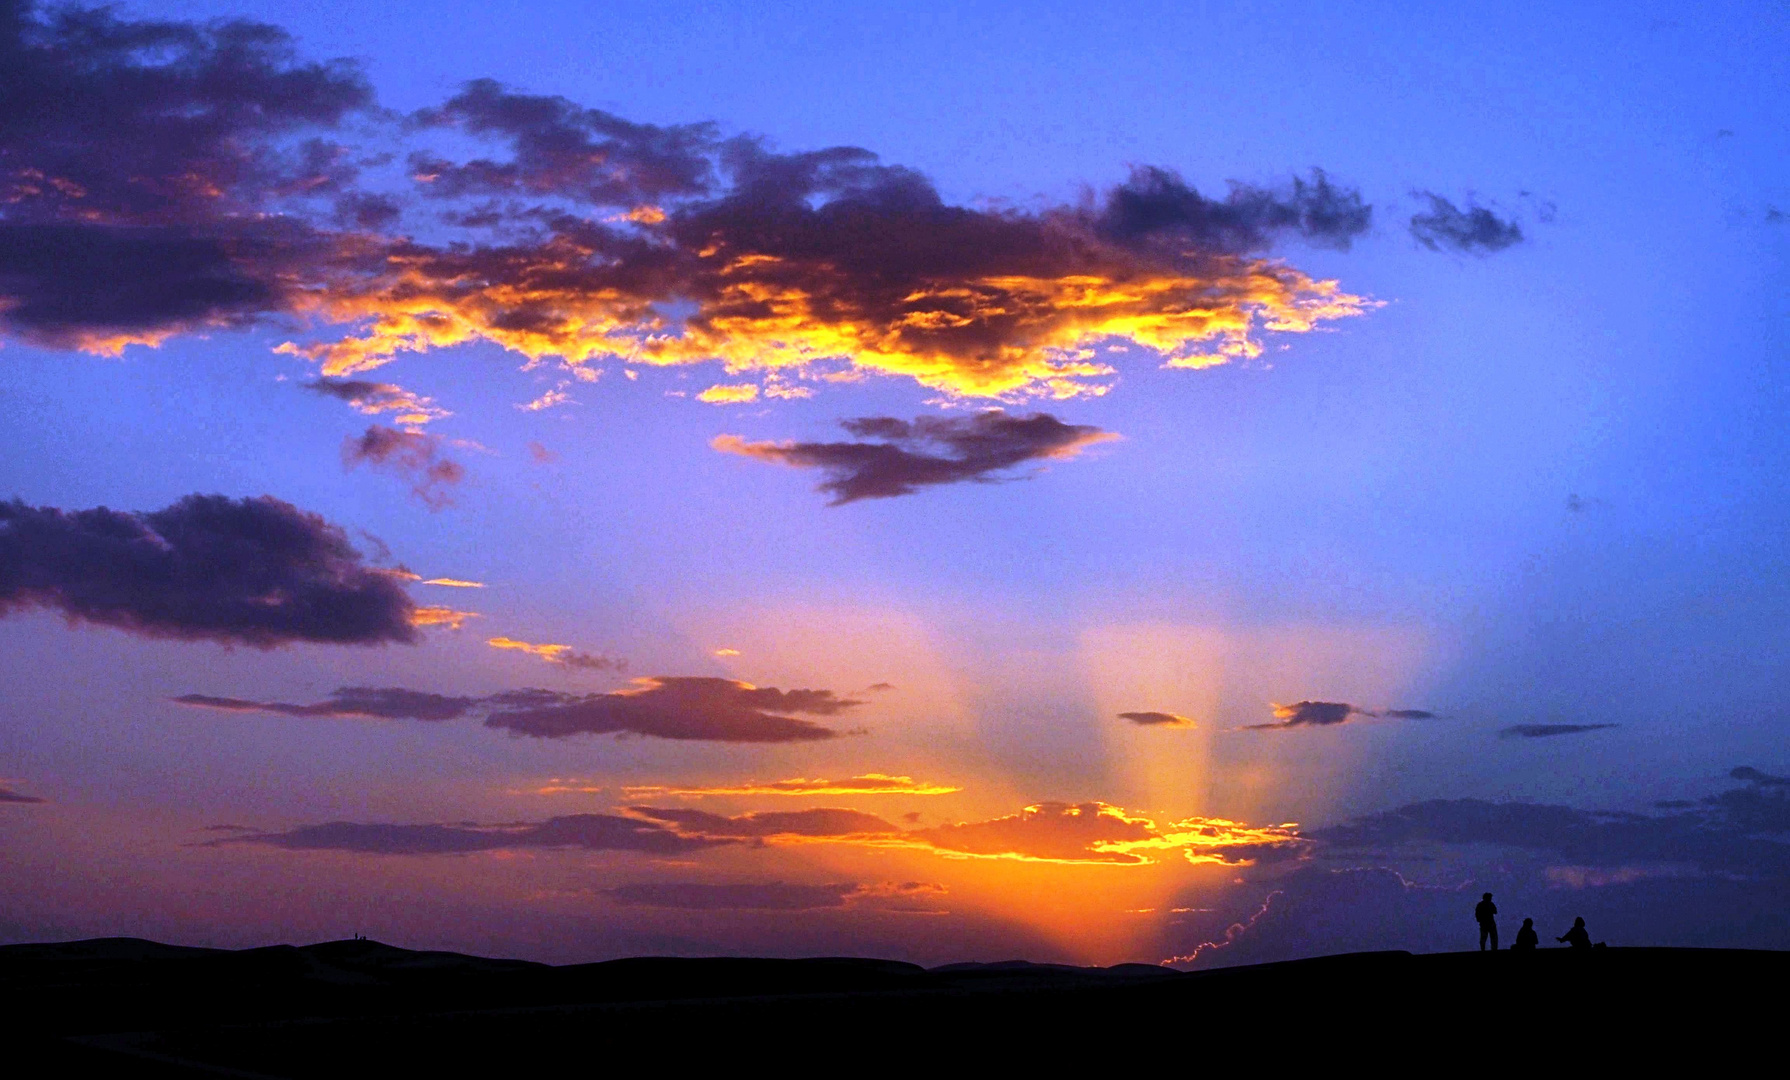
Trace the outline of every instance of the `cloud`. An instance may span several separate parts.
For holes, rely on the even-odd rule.
[[[46,802],[42,798],[19,793],[5,787],[0,787],[0,803],[27,804],[33,804]]]
[[[191,693],[172,699],[181,704],[230,711],[252,711],[294,716],[445,720],[482,713],[486,726],[538,738],[561,738],[579,734],[633,734],[667,739],[754,743],[814,741],[836,737],[841,733],[791,714],[832,716],[863,703],[822,690],[782,690],[711,677],[660,676],[636,679],[631,687],[610,693],[581,695],[534,688],[506,691],[482,697],[458,697],[397,688],[346,687],[321,703],[295,704]]]
[[[1138,712],[1124,712],[1117,714],[1119,718],[1130,721],[1135,724],[1146,726],[1181,727],[1195,727],[1194,721],[1178,714],[1148,711]]]
[[[1423,710],[1410,710],[1388,709],[1378,712],[1379,716],[1392,719],[1411,719],[1420,720],[1437,718],[1437,714]]]
[[[834,716],[863,702],[838,697],[828,690],[780,690],[722,678],[683,676],[661,676],[636,679],[630,688],[609,693],[578,695],[529,690],[491,699],[504,707],[488,716],[486,725],[537,738],[560,738],[578,734],[626,733],[680,740],[711,740],[733,742],[794,742],[833,739],[841,733],[794,715]]]
[[[1595,724],[1520,724],[1500,729],[1499,736],[1506,738],[1541,738],[1574,734],[1617,727],[1615,723],[1597,723]]]
[[[98,509],[75,511],[29,506],[19,501],[0,503],[0,615],[38,607],[58,610],[71,620],[91,622],[150,637],[203,640],[268,648],[295,642],[365,645],[416,641],[415,608],[399,580],[365,564],[340,528],[278,499],[191,495],[162,510],[143,513]]]
[[[0,16],[0,65],[8,74],[7,104],[0,125],[0,323],[9,333],[40,344],[114,353],[127,342],[154,342],[176,331],[235,323],[289,303],[287,295],[320,242],[312,224],[268,211],[286,202],[308,202],[321,217],[355,176],[351,155],[319,136],[371,104],[372,92],[353,64],[299,62],[284,30],[238,19],[206,23],[125,20],[106,9],[47,8],[10,0]]]
[[[990,398],[1100,393],[1114,374],[1092,351],[1109,343],[1137,346],[1177,366],[1198,367],[1260,355],[1265,332],[1302,332],[1367,310],[1371,303],[1263,254],[1281,236],[1341,247],[1370,227],[1371,208],[1319,171],[1272,186],[1233,185],[1225,197],[1206,197],[1169,170],[1141,169],[1102,196],[1028,212],[949,205],[924,176],[851,146],[781,154],[756,137],[726,137],[711,123],[651,125],[481,79],[403,121],[385,117],[355,65],[299,61],[285,32],[259,23],[131,21],[105,11],[24,9],[0,25],[0,51],[20,88],[0,124],[0,280],[6,332],[44,344],[102,351],[277,314],[316,328],[315,339],[289,346],[335,378],[368,371],[401,354],[478,341],[576,367],[617,355],[635,367],[719,362],[731,373],[783,374],[822,362],[853,371],[911,378],[946,394]]]
[[[236,712],[260,712],[303,717],[343,717],[442,721],[461,718],[481,702],[478,698],[449,696],[397,688],[345,687],[337,689],[326,701],[304,705],[257,701],[189,693],[172,699],[178,704]]]
[[[487,645],[496,649],[518,651],[533,655],[546,662],[583,670],[626,670],[626,660],[578,651],[565,644],[537,644],[500,636],[487,639]]]
[[[1790,787],[1790,777],[1768,774],[1750,766],[1741,766],[1732,770],[1729,775],[1733,779],[1768,787]]]
[[[682,797],[783,795],[794,796],[880,795],[889,794],[930,796],[961,792],[960,787],[917,781],[910,777],[877,773],[868,773],[837,781],[799,778],[764,783],[750,782],[742,784],[699,787],[633,786],[625,789],[630,798],[664,795]]]
[[[556,463],[559,459],[559,455],[542,444],[536,441],[529,441],[526,446],[532,462],[543,465]]]
[[[394,384],[355,379],[335,379],[323,378],[302,384],[305,389],[345,402],[364,415],[394,414],[393,421],[410,431],[431,421],[451,416],[450,412],[436,406],[430,398],[414,394]]]
[[[363,463],[398,476],[408,482],[412,494],[432,510],[438,511],[451,504],[452,499],[445,489],[461,482],[465,475],[465,468],[456,462],[440,456],[441,437],[413,431],[403,431],[375,424],[370,426],[361,436],[347,438],[342,445],[342,457],[345,468],[351,469]]]
[[[420,583],[426,585],[459,588],[484,588],[485,584],[481,582],[451,578],[439,577],[437,578],[423,579]]]
[[[754,384],[715,384],[697,394],[697,399],[706,403],[717,404],[741,404],[756,401],[759,395],[759,387]]]
[[[479,613],[462,611],[443,606],[419,606],[412,611],[410,620],[413,626],[445,626],[454,630],[460,630],[468,619],[481,617]]]
[[[1341,847],[1384,848],[1410,843],[1493,844],[1543,851],[1572,866],[1588,867],[1681,864],[1712,872],[1773,876],[1790,876],[1790,845],[1761,837],[1790,831],[1790,789],[1747,779],[1747,785],[1704,798],[1691,810],[1656,815],[1584,811],[1564,806],[1526,803],[1497,803],[1474,799],[1426,801],[1311,833],[1316,840]]]
[[[1433,192],[1421,191],[1413,195],[1430,203],[1429,212],[1414,214],[1409,223],[1411,235],[1432,252],[1446,250],[1483,256],[1501,251],[1523,241],[1523,233],[1516,221],[1500,219],[1493,212],[1470,201],[1465,209],[1457,207],[1453,202]]]
[[[920,417],[911,422],[881,416],[846,420],[840,425],[853,435],[882,441],[817,443],[783,442],[750,442],[733,435],[718,436],[711,445],[719,451],[790,466],[821,468],[830,477],[817,488],[832,495],[831,505],[912,494],[922,487],[971,481],[990,482],[993,475],[1032,461],[1071,459],[1091,445],[1119,437],[1091,426],[1065,424],[1046,413],[1017,416],[996,408],[970,417]]]
[[[1356,716],[1370,716],[1375,715],[1345,703],[1310,701],[1300,701],[1289,705],[1273,704],[1273,714],[1278,722],[1248,726],[1250,730],[1269,730],[1308,726],[1330,726],[1344,723]]]
[[[753,839],[779,836],[828,838],[889,835],[900,831],[878,816],[847,808],[818,808],[795,811],[754,812],[731,817],[692,809],[630,806],[628,813],[675,827],[681,834],[716,838]]]
[[[297,828],[283,832],[244,834],[210,842],[213,846],[241,843],[257,844],[295,850],[322,850],[391,855],[459,854],[484,851],[554,848],[633,851],[662,855],[684,854],[737,841],[683,835],[649,821],[609,815],[585,814],[551,818],[544,822],[497,826],[426,824],[391,824],[336,822]]]

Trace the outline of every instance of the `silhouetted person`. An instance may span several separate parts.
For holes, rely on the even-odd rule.
[[[1557,941],[1569,944],[1574,949],[1588,949],[1592,947],[1583,917],[1577,917],[1572,927],[1564,936],[1557,938]]]
[[[1498,950],[1498,934],[1495,919],[1497,909],[1492,900],[1492,894],[1487,891],[1475,909],[1475,916],[1480,930],[1479,941],[1480,950],[1485,951],[1489,939],[1491,951]]]
[[[1511,947],[1512,951],[1533,951],[1537,949],[1539,942],[1538,936],[1533,927],[1533,918],[1525,918]]]

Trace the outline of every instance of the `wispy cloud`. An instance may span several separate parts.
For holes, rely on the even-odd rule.
[[[442,510],[453,502],[448,489],[465,479],[465,467],[441,455],[442,438],[414,431],[404,431],[372,424],[362,435],[349,437],[342,445],[342,457],[345,468],[351,468],[364,463],[400,477],[409,485],[412,495],[432,510]]]
[[[1544,738],[1576,734],[1618,727],[1613,723],[1595,723],[1591,724],[1518,724],[1501,729],[1499,733],[1502,738]]]
[[[626,670],[626,660],[603,655],[579,651],[567,644],[533,643],[499,636],[487,639],[486,645],[501,650],[519,651],[547,662],[569,668],[585,670]]]
[[[392,422],[412,431],[431,421],[452,416],[451,412],[436,406],[431,398],[411,393],[394,384],[355,379],[338,379],[322,378],[303,384],[306,389],[343,401],[364,415],[392,414]]]
[[[1421,191],[1412,194],[1429,203],[1429,210],[1412,216],[1409,223],[1411,234],[1423,246],[1434,251],[1450,251],[1483,256],[1501,251],[1523,241],[1524,235],[1517,221],[1499,218],[1494,212],[1469,200],[1464,209],[1435,192]]]

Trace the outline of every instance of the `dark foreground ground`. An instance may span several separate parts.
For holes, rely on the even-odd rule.
[[[1142,965],[1087,969],[1016,963],[925,968],[890,961],[643,958],[563,967],[400,949],[365,940],[233,951],[181,948],[128,938],[0,948],[0,1071],[10,1075],[348,1077],[597,1075],[678,1076],[698,1072],[864,1075],[985,1073],[1043,1075],[1248,1067],[1249,1076],[1316,1064],[1359,1070],[1486,1073],[1694,1062],[1697,1072],[1751,1060],[1782,1062],[1790,953],[1636,948],[1520,955],[1368,953],[1185,974]]]

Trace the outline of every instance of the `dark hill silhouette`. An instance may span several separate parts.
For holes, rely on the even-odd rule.
[[[234,951],[170,946],[134,939],[0,947],[0,995],[11,1003],[0,1022],[10,1062],[42,1063],[18,1075],[218,1075],[297,1077],[487,1076],[639,1065],[679,1076],[693,1070],[792,1067],[803,1061],[872,1074],[1028,1065],[1057,1073],[1072,1066],[1357,1061],[1439,1050],[1520,1060],[1606,1062],[1616,1057],[1698,1052],[1706,1065],[1744,1048],[1736,1033],[1779,1013],[1790,953],[1646,948],[1455,954],[1367,953],[1186,973],[1139,963],[1096,969],[1014,961],[934,967],[871,959],[638,958],[565,966],[407,950],[363,939]],[[1509,1035],[1485,1050],[1487,1027]]]

